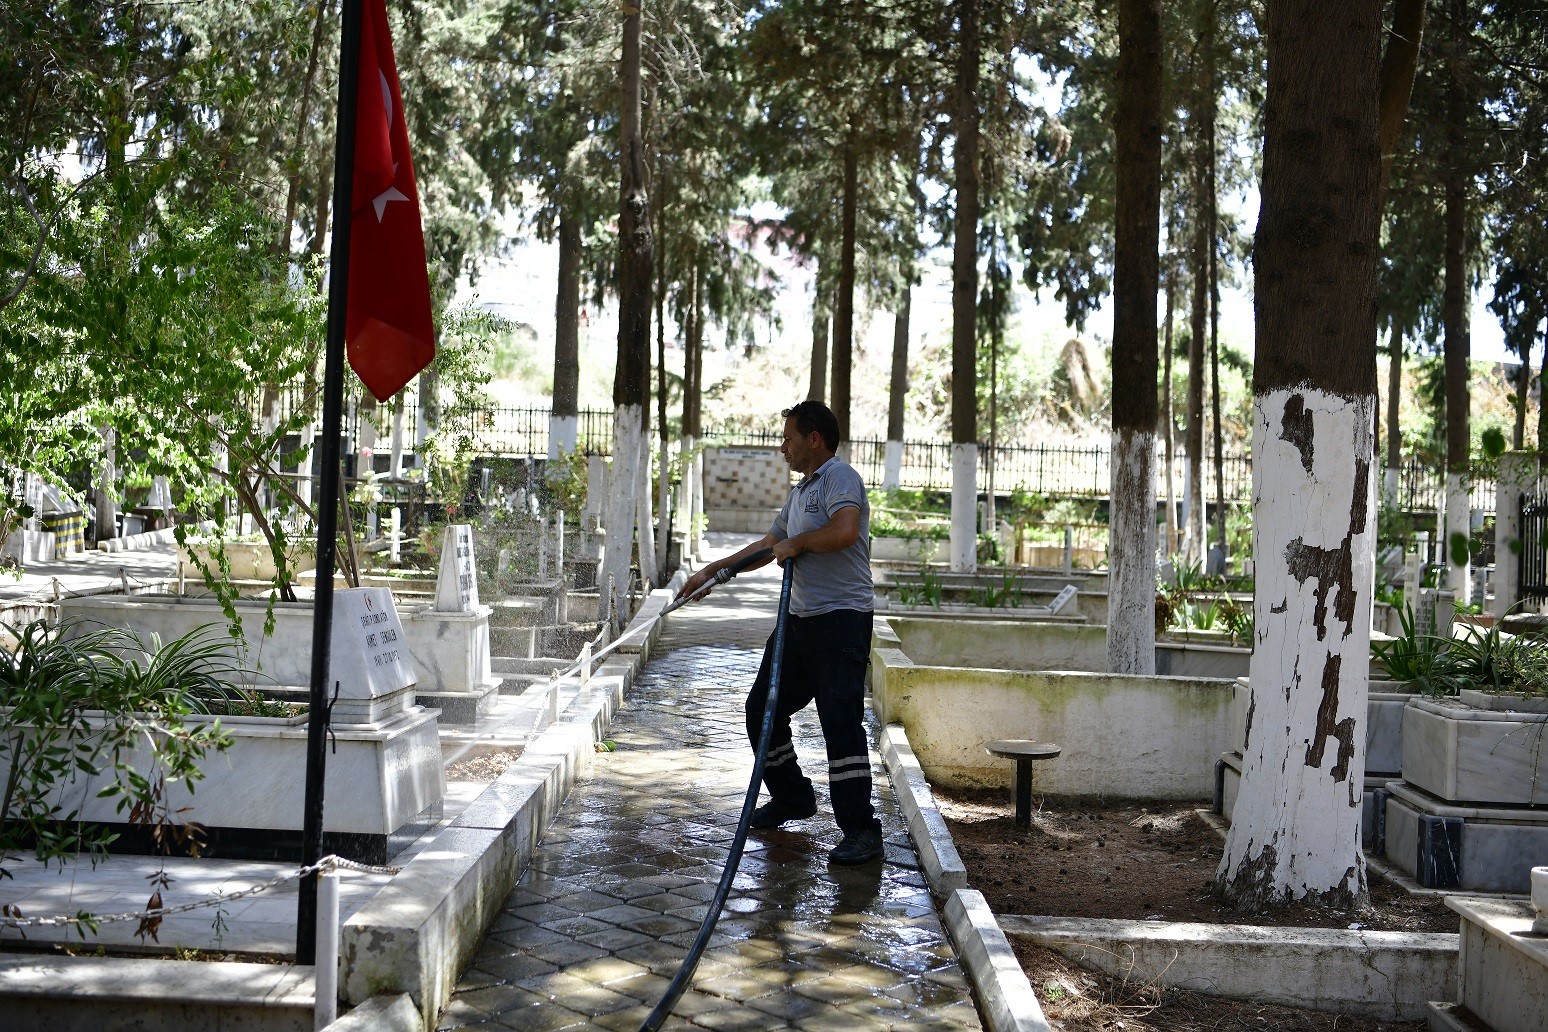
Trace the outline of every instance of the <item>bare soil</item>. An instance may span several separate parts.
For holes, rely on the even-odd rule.
[[[1247,915],[1218,903],[1211,894],[1213,875],[1222,855],[1223,839],[1197,811],[1208,803],[1170,803],[1097,805],[1050,803],[1035,815],[1031,829],[1016,828],[1010,791],[961,792],[937,789],[934,794],[965,864],[970,886],[982,892],[995,913],[1005,914],[1408,931],[1456,932],[1460,919],[1436,897],[1418,897],[1373,875],[1370,881],[1370,907],[1355,913],[1302,905]],[[1166,1029],[1181,1030],[1285,1029],[1300,1032],[1393,1032],[1423,1029],[1424,1023],[1384,1022],[1322,1012],[1224,1000],[1194,993],[1113,979],[1083,970],[1047,949],[1012,943],[1050,1019],[1069,1032]]]

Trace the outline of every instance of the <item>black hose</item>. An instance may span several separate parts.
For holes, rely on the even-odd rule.
[[[771,655],[770,680],[753,768],[738,824],[721,878],[699,931],[676,974],[655,1007],[640,1026],[638,1032],[655,1032],[665,1021],[689,984],[721,914],[738,870],[763,776],[766,756],[771,738],[779,690],[784,642],[791,591],[794,559],[785,562]],[[742,561],[726,579],[760,559],[770,551],[764,550]]]

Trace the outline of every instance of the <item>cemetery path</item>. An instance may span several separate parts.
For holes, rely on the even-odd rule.
[[[772,566],[743,577],[673,615],[609,731],[617,751],[598,755],[593,775],[575,789],[556,817],[438,1020],[439,1029],[636,1029],[665,989],[697,931],[727,856],[753,761],[743,731],[742,702],[773,624],[779,571]],[[796,747],[819,790],[819,814],[810,821],[750,835],[732,895],[693,981],[664,1028],[717,1030],[793,1028],[825,1030],[980,1028],[971,991],[932,901],[885,773],[873,758],[886,850],[885,862],[851,869],[829,866],[826,854],[839,838],[827,804],[823,752],[815,710],[809,707],[794,719]]]

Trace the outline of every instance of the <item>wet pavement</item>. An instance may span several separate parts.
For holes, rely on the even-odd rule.
[[[578,785],[533,853],[532,862],[438,1018],[438,1029],[637,1029],[667,986],[697,932],[727,857],[753,763],[743,729],[742,702],[773,624],[779,573],[773,566],[743,577],[674,615],[608,733],[617,751],[599,754],[592,777]],[[794,719],[795,743],[805,771],[818,784],[819,812],[812,820],[751,834],[729,901],[694,978],[664,1029],[933,1030],[981,1027],[966,978],[933,904],[884,770],[872,755],[886,848],[885,861],[849,868],[829,866],[826,852],[840,840],[826,797],[826,766],[815,708],[809,707]]]

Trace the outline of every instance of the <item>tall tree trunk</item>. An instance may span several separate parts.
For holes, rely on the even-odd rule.
[[[667,414],[668,402],[665,331],[665,307],[667,262],[665,254],[657,265],[656,288],[655,292],[657,356],[656,371],[656,394],[659,461],[657,495],[657,509],[660,515],[656,525],[654,582],[659,585],[666,582],[671,527],[670,488],[671,454]],[[663,201],[658,217],[657,240],[664,240],[666,236],[665,217],[665,205]]]
[[[287,171],[287,192],[283,222],[276,246],[276,253],[282,257],[289,255],[302,178],[301,170],[310,115],[310,103],[324,39],[324,27],[331,23],[331,2],[318,2],[314,21],[313,34],[298,110],[296,137]]]
[[[1115,114],[1117,235],[1115,240],[1112,381],[1113,408],[1109,556],[1109,615],[1106,640],[1107,669],[1112,673],[1155,674],[1155,463],[1157,347],[1156,302],[1159,274],[1162,51],[1161,0],[1121,0],[1119,10],[1118,96]]]
[[[603,581],[599,586],[605,608],[616,629],[627,621],[629,573],[636,512],[636,492],[640,479],[641,443],[648,393],[653,247],[645,157],[641,135],[641,31],[643,0],[625,10],[621,59],[622,105],[620,128],[621,178],[619,234],[619,327],[613,398],[614,404],[613,457],[609,477]]]
[[[1386,450],[1387,459],[1383,488],[1385,501],[1388,506],[1398,505],[1402,472],[1402,460],[1400,414],[1400,401],[1402,393],[1402,365],[1404,349],[1404,335],[1401,327],[1394,323],[1389,342]]]
[[[1461,82],[1467,0],[1447,0],[1450,45],[1447,88],[1446,151],[1443,175],[1445,202],[1445,247],[1443,308],[1447,446],[1446,453],[1446,533],[1447,583],[1458,601],[1470,601],[1470,561],[1466,554],[1466,539],[1470,532],[1469,478],[1470,466],[1469,386],[1469,339],[1466,273],[1467,179],[1465,169],[1465,126],[1468,112]]]
[[[1533,313],[1529,316],[1532,322],[1532,332],[1528,334],[1522,348],[1521,363],[1518,373],[1515,404],[1515,419],[1512,437],[1512,449],[1521,450],[1524,444],[1527,404],[1531,381],[1531,350],[1537,322],[1536,315]]]
[[[1167,557],[1175,556],[1178,547],[1175,478],[1175,423],[1173,415],[1173,348],[1177,269],[1174,261],[1169,260],[1165,284],[1165,317],[1160,416],[1164,438],[1165,513],[1164,522],[1165,541],[1162,550]],[[1169,231],[1168,240],[1173,237]]]
[[[1211,248],[1210,263],[1210,331],[1209,354],[1211,381],[1212,439],[1216,506],[1216,541],[1221,551],[1222,567],[1218,572],[1224,576],[1224,563],[1229,557],[1226,535],[1228,505],[1224,484],[1223,429],[1221,414],[1221,394],[1219,368],[1219,293],[1218,244]],[[1214,176],[1212,167],[1210,209],[1214,212]]]
[[[688,299],[684,331],[683,440],[682,453],[687,459],[684,465],[679,493],[680,499],[679,510],[684,530],[685,552],[693,552],[696,531],[694,517],[702,505],[701,486],[697,473],[700,464],[699,447],[702,431],[700,412],[702,396],[702,356],[703,326],[702,273],[696,260],[687,277]]]
[[[1207,219],[1202,199],[1207,191],[1207,170],[1211,163],[1202,128],[1195,128],[1192,176],[1195,202],[1191,263],[1192,287],[1185,432],[1186,476],[1185,495],[1186,519],[1183,537],[1183,558],[1186,565],[1206,563],[1206,505],[1203,486],[1205,353],[1208,309],[1208,259],[1213,240],[1213,230]],[[1196,76],[1194,95],[1194,118],[1202,125],[1205,119],[1200,109],[1213,107],[1213,91],[1203,74]],[[1213,2],[1206,2],[1204,18],[1212,19]],[[1207,44],[1201,31],[1198,45],[1201,52]]]
[[[1381,153],[1380,194],[1383,204],[1389,186],[1392,167],[1409,105],[1416,71],[1424,23],[1426,0],[1395,0],[1387,44],[1381,68],[1380,116],[1380,143]]]
[[[883,488],[890,490],[900,487],[906,397],[908,389],[908,362],[912,293],[912,282],[905,282],[895,319],[889,394],[889,407],[886,449],[884,464]]]
[[[952,312],[952,489],[950,543],[950,568],[955,571],[976,571],[977,461],[976,334],[977,326],[977,233],[979,217],[979,127],[978,88],[981,43],[979,0],[956,0],[958,30],[955,111],[954,178],[955,192]]]
[[[555,335],[552,402],[548,454],[550,459],[556,459],[562,452],[574,452],[578,439],[578,406],[580,271],[582,252],[580,228],[567,206],[560,206],[558,229],[558,270],[555,309]]]
[[[1255,626],[1242,780],[1215,886],[1225,899],[1247,911],[1297,899],[1347,909],[1364,901],[1367,880],[1360,841],[1374,554],[1374,452],[1376,300],[1379,223],[1378,77],[1382,0],[1349,0],[1332,17],[1318,0],[1269,0],[1267,18],[1268,72],[1260,215],[1255,237],[1255,335],[1253,474],[1256,573]]]
[[[847,457],[850,437],[851,381],[853,353],[856,264],[856,231],[858,178],[856,146],[852,131],[843,148],[843,184],[842,189],[840,269],[833,324],[832,345],[831,406],[838,420],[841,453]]]
[[[831,315],[819,289],[814,296],[812,315],[812,342],[809,388],[807,394],[808,400],[827,401],[827,371],[829,359],[829,335]]]

